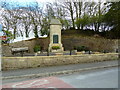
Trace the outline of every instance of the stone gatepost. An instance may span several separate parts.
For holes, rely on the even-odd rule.
[[[63,51],[63,47],[61,41],[61,32],[62,26],[59,20],[57,19],[52,19],[50,23],[50,41],[49,48],[49,52],[62,52]],[[55,48],[56,46],[60,48],[59,49],[55,49],[57,50],[53,49],[54,46]]]

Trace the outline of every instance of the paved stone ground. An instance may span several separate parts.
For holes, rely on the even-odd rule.
[[[66,65],[58,66],[44,67],[34,68],[24,69],[14,70],[6,71],[2,71],[2,77],[16,76],[27,75],[32,74],[47,73],[62,71],[69,70],[81,69],[88,68],[97,67],[102,66],[113,65],[117,65],[118,64],[118,60],[112,60],[114,61],[109,61],[99,62],[91,63],[77,64]]]

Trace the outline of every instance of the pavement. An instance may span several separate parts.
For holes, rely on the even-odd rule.
[[[84,71],[88,70],[99,69],[103,68],[116,67],[118,66],[118,60],[114,60],[110,61],[106,61],[100,62],[89,63],[77,64],[65,65],[59,66],[43,67],[36,68],[22,69],[14,70],[6,71],[2,71],[2,77],[3,81],[5,79],[10,79],[21,78],[25,78],[40,77],[44,77],[57,75],[66,74],[70,74],[76,72]]]

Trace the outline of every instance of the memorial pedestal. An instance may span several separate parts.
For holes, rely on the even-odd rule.
[[[63,48],[61,41],[61,31],[62,27],[60,21],[56,19],[52,19],[50,25],[50,41],[49,48],[49,52],[63,52],[64,51]],[[59,47],[59,49],[56,49],[56,50],[51,47],[55,47],[53,46]]]

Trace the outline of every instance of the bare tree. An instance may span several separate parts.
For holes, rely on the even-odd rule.
[[[74,13],[74,3],[72,2],[66,2],[63,4],[63,8],[65,8],[69,11],[72,22],[72,27],[75,28]]]

